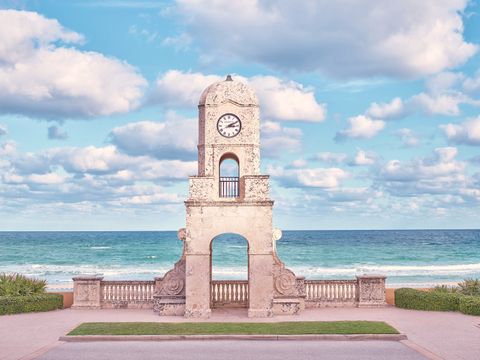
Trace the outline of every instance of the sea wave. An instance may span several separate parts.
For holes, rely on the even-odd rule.
[[[109,246],[93,246],[89,247],[89,249],[94,250],[100,250],[111,249],[111,247]]]
[[[450,277],[455,276],[464,278],[469,277],[480,277],[480,262],[471,264],[414,265],[364,264],[356,264],[351,266],[335,267],[293,266],[288,267],[299,276],[304,276],[311,279],[332,278],[342,277],[347,278],[362,274],[381,274],[390,277],[430,277],[443,276]],[[101,275],[108,279],[123,279],[146,278],[163,275],[174,266],[170,264],[143,264],[139,266],[125,265],[115,265],[85,264],[81,265],[69,264],[62,265],[56,264],[22,264],[0,265],[0,272],[10,273],[14,272],[55,281],[68,279],[74,276],[85,274],[96,274]],[[214,266],[213,271],[213,276],[218,279],[223,277],[227,279],[246,278],[247,274],[247,267],[237,266]]]

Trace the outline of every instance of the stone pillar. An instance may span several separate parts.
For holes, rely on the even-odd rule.
[[[272,275],[274,262],[272,255],[250,254],[249,257],[249,302],[248,317],[269,317],[273,316],[273,296],[274,292]]]
[[[103,279],[103,277],[97,276],[79,276],[73,277],[74,285],[74,295],[72,308],[76,308],[97,309],[101,308],[101,282]]]
[[[385,281],[386,277],[381,275],[364,275],[360,276],[357,276],[357,289],[358,307],[377,307],[386,305],[386,298]]]
[[[185,304],[185,317],[200,318],[209,318],[211,313],[210,304],[210,270],[210,254],[186,254],[186,284],[185,293],[186,297]]]

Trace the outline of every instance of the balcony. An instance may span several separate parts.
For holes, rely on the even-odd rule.
[[[220,177],[219,186],[219,197],[224,198],[234,198],[239,197],[239,177]]]

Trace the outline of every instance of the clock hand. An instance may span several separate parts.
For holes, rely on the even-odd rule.
[[[235,127],[236,125],[237,123],[238,125],[238,121],[234,121],[236,122],[233,122],[226,126],[227,127]]]

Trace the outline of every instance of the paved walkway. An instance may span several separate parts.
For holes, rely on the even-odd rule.
[[[269,319],[251,319],[246,317],[246,310],[241,309],[224,311],[217,310],[208,321],[299,321],[370,320],[385,321],[409,337],[408,345],[416,345],[444,359],[453,360],[459,359],[480,360],[480,317],[464,315],[460,313],[440,312],[428,312],[398,309],[394,307],[387,307],[377,309],[359,308],[308,309],[299,315],[291,317],[277,317]],[[159,317],[150,310],[76,310],[69,309],[50,312],[0,316],[0,359],[33,359],[59,343],[58,338],[68,332],[82,322],[101,321],[163,321],[176,322],[185,321],[184,317]]]
[[[214,341],[150,342],[112,342],[66,343],[40,356],[37,360],[60,360],[71,359],[94,360],[130,360],[134,359],[151,360],[163,359],[176,360],[192,359],[197,360],[280,360],[315,360],[319,359],[338,360],[373,360],[377,359],[402,360],[425,360],[425,358],[417,352],[398,342],[392,341],[356,341],[352,342],[324,341]]]

